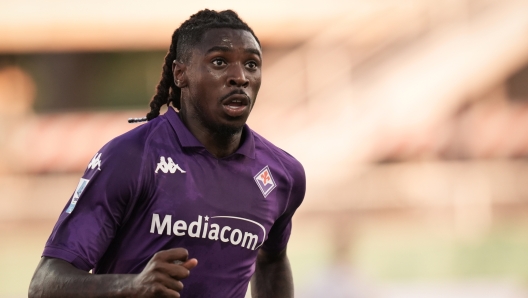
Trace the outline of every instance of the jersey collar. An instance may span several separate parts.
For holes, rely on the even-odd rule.
[[[181,120],[176,111],[170,106],[165,114],[169,122],[175,131],[178,138],[182,147],[196,147],[205,148],[203,144],[194,136],[184,124]],[[242,139],[242,143],[241,145],[234,154],[240,154],[252,159],[255,159],[255,145],[254,136],[252,131],[246,123],[243,128],[243,136],[246,136]]]

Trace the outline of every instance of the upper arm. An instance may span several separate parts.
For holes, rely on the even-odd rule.
[[[89,274],[89,273],[79,269],[75,268],[72,264],[61,259],[48,257],[42,257],[37,267],[33,278],[42,277],[47,276],[53,278],[53,276],[59,276],[61,272],[65,274],[72,274],[73,272],[81,274]]]
[[[260,248],[257,254],[257,264],[260,263],[270,264],[287,258],[287,254],[286,249],[285,247],[284,249],[276,251],[268,251],[261,249]]]
[[[97,153],[89,164],[77,188],[63,210],[47,242],[43,255],[49,257],[62,259],[85,271],[92,269],[104,253],[121,225],[125,221],[141,191],[141,180],[139,175],[142,165],[141,147],[129,141],[125,142],[121,139],[115,139],[106,145]]]

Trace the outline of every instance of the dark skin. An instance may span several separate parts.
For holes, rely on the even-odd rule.
[[[260,46],[249,32],[243,30],[225,29],[213,29],[206,32],[201,41],[193,50],[188,61],[174,61],[173,68],[175,83],[182,91],[180,117],[186,126],[211,154],[219,159],[233,154],[240,145],[243,127],[254,105],[261,82],[261,68],[262,62]],[[63,260],[45,257],[41,259],[31,282],[29,290],[29,297],[179,297],[183,286],[182,280],[189,276],[190,271],[199,262],[195,259],[188,259],[188,252],[183,247],[157,252],[140,274],[116,274],[94,275],[76,268],[71,264]],[[273,297],[282,298],[293,297],[293,279],[288,258],[285,250],[278,252],[267,252],[261,249],[257,255],[255,273],[251,279],[252,297]],[[176,265],[174,261],[182,261]]]
[[[237,150],[240,144],[242,129],[254,105],[261,83],[261,66],[262,62],[260,46],[249,32],[243,30],[223,29],[212,29],[204,34],[202,42],[195,47],[188,61],[174,61],[173,66],[173,73],[176,85],[181,88],[181,109],[179,114],[181,119],[193,134],[205,147],[212,154],[217,158],[221,158],[231,154]]]
[[[137,297],[180,297],[179,293],[183,288],[182,280],[189,276],[190,270],[198,264],[196,259],[188,259],[188,251],[182,248],[176,248],[156,253],[147,264],[141,274],[116,274],[94,275],[76,268],[70,263],[59,259],[43,257],[40,262],[30,284],[28,297]],[[175,264],[174,261],[181,261],[183,264]]]
[[[256,262],[255,272],[251,279],[251,293],[253,298],[280,297],[278,298],[294,297],[293,279],[289,260],[286,253],[286,249],[277,253],[272,253],[262,250],[259,250]]]

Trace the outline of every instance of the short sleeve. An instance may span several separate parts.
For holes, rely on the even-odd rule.
[[[43,255],[48,257],[59,258],[71,263],[78,268],[87,271],[94,268],[98,261],[106,251],[117,231],[127,218],[142,191],[142,179],[140,175],[143,156],[142,143],[132,139],[125,134],[111,141],[94,155],[74,192],[64,208],[46,244]]]
[[[306,179],[304,170],[301,164],[291,157],[292,160],[289,164],[285,162],[285,168],[291,172],[291,189],[287,205],[284,212],[275,222],[270,231],[267,239],[263,244],[262,248],[267,251],[271,251],[275,252],[280,251],[286,248],[291,233],[292,225],[292,218],[297,209],[301,204],[304,199],[306,188]]]

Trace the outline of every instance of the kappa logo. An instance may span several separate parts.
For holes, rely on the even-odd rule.
[[[259,173],[254,176],[254,179],[259,188],[264,196],[265,197],[267,197],[276,186],[276,184],[273,178],[270,170],[268,166],[265,166]]]
[[[155,172],[156,174],[160,170],[164,173],[176,173],[174,172],[179,171],[182,173],[186,173],[186,171],[182,169],[179,165],[174,163],[171,157],[167,157],[168,162],[166,161],[164,156],[160,156],[160,161],[157,165]]]
[[[95,155],[90,162],[87,168],[92,170],[96,168],[96,166],[99,171],[101,170],[100,165],[101,167],[101,157],[102,153],[96,153]]]

